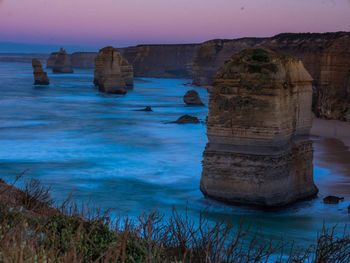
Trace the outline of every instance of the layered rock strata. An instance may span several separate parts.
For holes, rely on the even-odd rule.
[[[132,68],[128,62],[121,55],[118,49],[109,46],[100,50],[95,60],[94,84],[98,86],[100,91],[102,92],[120,94],[125,94],[127,91],[127,86],[133,86],[133,77]]]
[[[71,61],[69,56],[65,50],[61,48],[57,55],[56,60],[52,69],[53,72],[56,73],[73,73],[73,70],[71,65]]]
[[[200,86],[209,86],[213,84],[213,79],[217,71],[224,63],[227,60],[233,55],[243,50],[259,44],[265,40],[264,38],[243,38],[239,39],[228,40],[224,39],[218,39],[207,41],[201,44],[198,48],[195,54],[193,64],[193,84]]]
[[[46,67],[47,68],[51,68],[51,70],[54,66],[57,58],[58,52],[52,52],[49,56],[47,60]]]
[[[130,63],[133,67],[135,76],[138,77],[173,78],[192,78],[192,66],[195,53],[198,46],[197,44],[180,44],[176,45],[141,45],[132,47],[128,47],[121,50],[122,54]]]
[[[42,65],[40,61],[36,59],[32,59],[32,63],[34,79],[34,85],[49,85],[49,79],[46,72],[43,71]]]
[[[213,88],[210,93],[209,112],[207,123],[208,143],[204,152],[203,168],[200,188],[204,195],[219,200],[227,202],[263,206],[283,206],[315,195],[318,191],[313,181],[313,167],[312,163],[313,155],[312,143],[307,139],[312,122],[311,104],[312,100],[312,79],[300,60],[284,55],[263,47],[256,47],[244,51],[234,56],[219,69],[215,78]]]
[[[310,73],[314,80],[314,111],[317,117],[328,119],[336,119],[346,121],[350,121],[350,33],[346,32],[337,32],[333,33],[313,34],[308,33],[302,34],[281,34],[265,41],[263,45],[294,56],[302,60],[306,68]]]

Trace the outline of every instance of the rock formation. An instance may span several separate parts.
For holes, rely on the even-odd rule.
[[[192,65],[194,56],[198,45],[196,44],[180,44],[176,45],[142,45],[121,49],[122,55],[132,64],[134,71],[135,77],[145,77],[178,78],[192,78]]]
[[[308,33],[302,34],[281,34],[266,40],[263,45],[294,56],[302,60],[306,68],[310,73],[314,80],[314,111],[317,117],[328,119],[336,119],[344,121],[350,121],[350,33],[344,32],[334,32],[336,33],[313,34]]]
[[[32,63],[34,78],[34,85],[49,85],[49,79],[46,72],[43,71],[42,65],[40,61],[36,59],[32,59]]]
[[[223,65],[225,61],[229,59],[232,55],[237,53],[244,49],[254,46],[260,43],[265,39],[261,38],[242,38],[240,39],[227,40],[221,39],[217,39],[208,41],[201,44],[197,50],[194,57],[193,66],[193,84],[200,86],[208,86],[213,84],[213,79],[218,69]]]
[[[56,60],[52,69],[53,72],[56,73],[73,73],[73,70],[71,64],[70,58],[69,56],[65,50],[61,48],[57,55]]]
[[[170,123],[185,124],[196,124],[200,123],[200,122],[197,117],[188,115],[186,115],[188,114],[184,115],[180,117],[175,121],[174,122],[170,122]]]
[[[135,110],[138,111],[144,111],[149,112],[153,111],[151,107],[149,106],[144,107],[146,108]]]
[[[97,53],[95,52],[75,52],[70,55],[71,60],[71,64],[73,68],[94,68],[95,64],[95,59],[97,55]]]
[[[262,47],[256,47],[244,51],[234,56],[219,69],[215,78],[213,88],[210,94],[209,113],[207,124],[208,143],[204,152],[203,169],[200,187],[205,196],[231,203],[237,203],[262,206],[281,206],[314,196],[318,191],[313,181],[313,153],[312,144],[308,137],[312,122],[311,102],[312,98],[312,78],[305,69],[301,61],[290,56],[286,56]]]
[[[328,196],[324,198],[323,201],[326,204],[338,204],[340,200],[341,201],[344,200],[344,197],[330,196]]]
[[[134,77],[133,68],[131,64],[124,58],[122,58],[121,65],[121,69],[122,77],[123,77],[125,82],[128,88],[129,87],[133,87],[134,83]]]
[[[95,60],[95,65],[94,84],[98,86],[100,91],[108,93],[123,94],[127,93],[127,84],[133,85],[132,68],[128,62],[122,57],[118,49],[109,46],[104,48],[100,50]]]
[[[57,58],[58,52],[52,52],[49,56],[47,60],[46,67],[47,68],[53,68],[55,64]]]
[[[204,105],[201,100],[199,95],[197,91],[193,90],[188,90],[190,91],[187,91],[183,98],[184,101],[187,105],[192,106],[200,106]]]

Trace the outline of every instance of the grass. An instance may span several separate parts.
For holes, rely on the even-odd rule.
[[[117,217],[112,220],[107,212],[103,213],[98,209],[92,209],[84,205],[78,209],[77,205],[71,202],[69,197],[63,204],[54,206],[53,202],[50,198],[49,189],[42,186],[39,181],[29,180],[23,190],[18,190],[15,206],[10,206],[5,202],[0,202],[0,262],[131,262],[175,262],[293,262],[350,262],[350,237],[345,228],[343,235],[338,235],[335,228],[329,230],[324,228],[313,245],[299,250],[282,242],[267,241],[258,233],[254,233],[250,226],[244,227],[243,223],[235,226],[223,220],[213,223],[208,221],[203,212],[196,221],[192,219],[186,214],[179,214],[174,208],[171,215],[166,217],[156,211],[145,213],[134,219]]]

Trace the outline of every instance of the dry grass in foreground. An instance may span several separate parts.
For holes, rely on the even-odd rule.
[[[186,214],[181,215],[174,209],[171,217],[166,217],[156,212],[141,215],[138,219],[118,218],[111,220],[106,213],[101,214],[99,210],[90,210],[86,207],[78,208],[70,203],[69,199],[60,206],[53,207],[53,202],[50,198],[49,189],[44,188],[37,180],[31,179],[21,191],[0,181],[0,262],[145,262],[149,263],[172,262],[237,262],[241,263],[254,262],[350,262],[350,236],[346,231],[341,235],[336,234],[335,228],[329,230],[325,229],[320,233],[314,245],[300,250],[296,249],[290,244],[286,245],[282,242],[267,242],[257,233],[252,235],[250,228],[242,225],[233,226],[223,220],[211,224],[202,214],[196,222],[190,219]]]

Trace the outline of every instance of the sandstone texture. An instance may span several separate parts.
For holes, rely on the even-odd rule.
[[[133,67],[135,76],[138,77],[184,78],[192,78],[192,65],[195,53],[198,46],[197,44],[180,44],[176,45],[140,45],[121,49],[122,55],[130,62]]]
[[[255,47],[243,51],[235,55],[220,68],[216,75],[213,88],[210,93],[209,112],[207,123],[207,129],[208,143],[204,152],[203,169],[200,187],[205,196],[227,202],[270,207],[277,206],[283,206],[316,195],[318,191],[313,181],[313,153],[312,144],[308,137],[312,122],[312,79],[300,60],[290,56],[283,55],[264,47]]]
[[[95,59],[97,55],[97,53],[95,52],[75,52],[70,55],[72,67],[75,68],[94,68],[95,64]]]
[[[73,73],[73,70],[71,65],[71,61],[69,56],[65,50],[61,48],[57,55],[56,60],[52,69],[53,72],[56,73]]]
[[[308,33],[304,34],[281,34],[265,41],[263,45],[294,56],[302,60],[306,68],[314,79],[314,111],[317,117],[328,119],[335,119],[345,121],[350,121],[350,32],[334,32],[336,33],[312,34]]]
[[[132,68],[125,58],[122,57],[119,50],[110,46],[108,46],[100,50],[95,60],[94,84],[98,86],[100,91],[108,93],[123,94],[127,93],[127,86],[133,86],[133,73]]]
[[[200,98],[200,97],[197,91],[193,90],[188,90],[190,91],[187,91],[183,98],[184,101],[187,105],[192,106],[202,106],[204,105]]]
[[[32,59],[32,63],[34,79],[34,85],[49,85],[49,79],[46,72],[43,71],[42,65],[40,61],[36,59]]]
[[[194,58],[193,65],[193,84],[200,86],[209,86],[213,84],[213,79],[217,71],[224,63],[227,60],[233,55],[243,50],[261,43],[265,40],[262,38],[243,38],[239,39],[228,40],[222,39],[217,39],[208,41],[201,44],[196,51]]]

